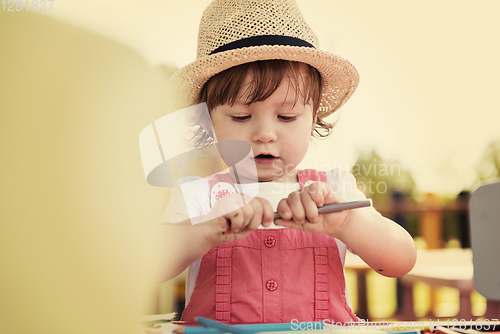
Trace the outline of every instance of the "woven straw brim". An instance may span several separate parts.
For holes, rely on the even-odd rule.
[[[303,62],[312,66],[318,70],[322,78],[322,94],[317,116],[326,117],[342,106],[354,92],[359,82],[359,75],[353,65],[343,58],[330,53],[312,48],[291,46],[254,46],[221,52],[200,58],[173,74],[169,81],[168,90],[177,101],[180,108],[195,104],[200,91],[205,83],[213,76],[229,68],[246,63],[262,60],[271,60],[276,59]]]

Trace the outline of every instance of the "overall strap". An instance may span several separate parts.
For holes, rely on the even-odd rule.
[[[298,170],[298,179],[300,188],[307,186],[313,182],[318,181],[320,181],[326,183],[327,181],[326,176],[326,172],[322,171],[319,171],[315,169],[305,169],[303,170]]]

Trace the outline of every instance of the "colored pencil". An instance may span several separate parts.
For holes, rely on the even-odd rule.
[[[337,203],[324,205],[323,207],[319,208],[318,207],[318,212],[321,213],[329,213],[336,212],[353,209],[372,206],[372,202],[371,198],[366,200],[347,202]],[[277,212],[275,212],[275,216],[274,219],[281,219],[281,218]]]
[[[254,334],[254,332],[233,326],[224,324],[216,321],[201,317],[197,317],[196,316],[195,321],[204,326],[210,328],[212,328],[225,333],[244,334]],[[190,333],[186,331],[187,328],[185,328],[185,333]]]

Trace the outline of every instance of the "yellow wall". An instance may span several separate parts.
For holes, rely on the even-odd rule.
[[[146,125],[166,114],[166,102],[163,97],[164,86],[171,68],[150,68],[139,55],[126,47],[63,23],[32,13],[8,13],[0,11],[0,118],[1,154],[0,177],[0,333],[136,333],[136,315],[155,311],[144,297],[151,249],[151,231],[166,202],[167,190],[147,185],[142,168],[138,143],[139,133]]]

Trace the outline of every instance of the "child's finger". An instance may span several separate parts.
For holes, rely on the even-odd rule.
[[[269,202],[269,201],[264,199],[260,199],[261,204],[263,208],[262,225],[266,227],[268,227],[273,223],[274,219],[274,213],[273,208]]]
[[[248,224],[245,228],[245,229],[252,230],[252,231],[258,228],[259,225],[261,225],[264,211],[263,207],[260,201],[256,199],[254,199],[248,204],[252,207],[253,213],[252,217],[250,217]]]
[[[300,224],[301,224],[305,223],[305,210],[302,201],[300,192],[296,191],[297,192],[292,192],[288,197],[287,201],[290,208],[292,212],[292,219],[295,223]]]
[[[330,188],[329,188],[325,194],[324,194],[325,204],[331,204],[335,203],[342,202],[344,201],[341,196]]]
[[[216,230],[216,234],[220,237],[222,236],[226,241],[227,239],[227,234],[230,233],[230,220],[224,216],[220,216],[215,219],[215,223],[214,225]]]
[[[290,228],[294,228],[298,225],[297,224],[290,220],[278,219],[274,221],[275,224],[279,226],[282,226]]]
[[[236,233],[240,233],[245,230],[248,229],[255,215],[254,199],[252,201],[244,205],[241,209],[243,216],[243,221],[239,229],[240,230],[235,230]]]
[[[277,219],[275,222],[276,225],[294,229],[299,230],[305,232],[305,230],[304,230],[307,225],[308,224],[298,224],[291,220]]]
[[[243,211],[243,207],[229,213],[229,214],[224,215],[229,221],[229,225],[228,227],[230,232],[233,233],[239,233],[244,225],[245,221],[245,219]]]
[[[277,207],[277,213],[280,214],[278,215],[284,219],[282,220],[291,220],[293,216],[292,211],[288,204],[288,200],[286,199],[281,199]]]
[[[304,206],[305,212],[306,217],[309,222],[314,223],[319,219],[318,207],[317,203],[313,200],[311,194],[308,190],[309,189],[305,189],[305,190],[301,192],[301,197],[302,205]]]
[[[325,203],[325,199],[328,195],[331,189],[326,183],[320,182],[315,182],[306,188],[312,200],[316,203],[316,207],[322,207]]]

